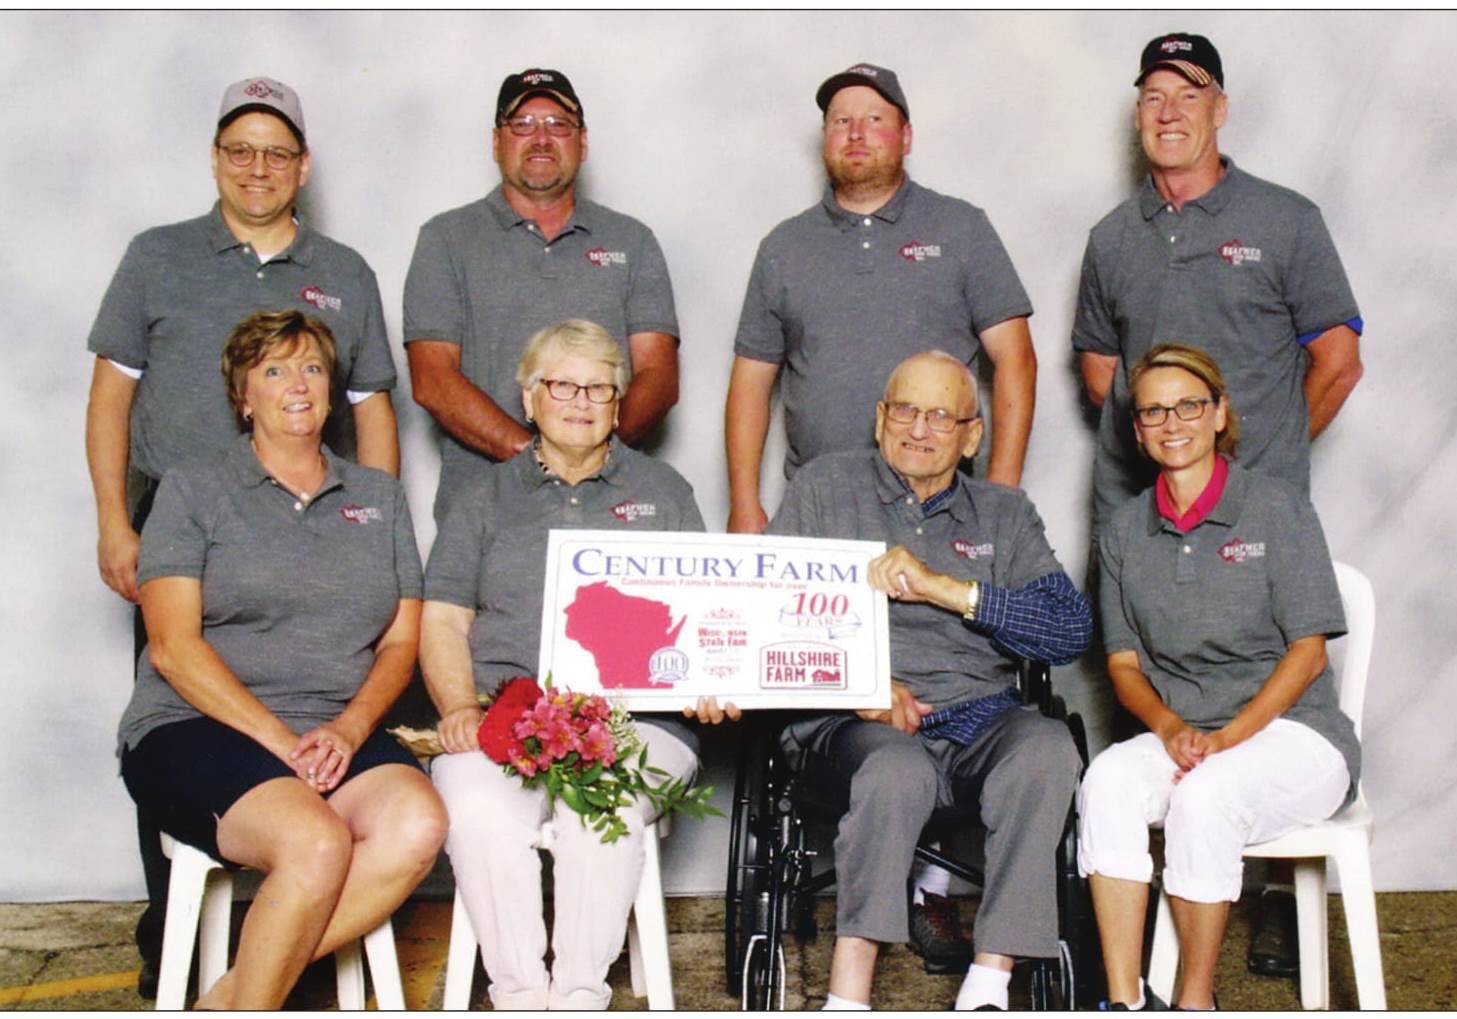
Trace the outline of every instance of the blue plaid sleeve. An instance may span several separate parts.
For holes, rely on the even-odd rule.
[[[976,621],[970,625],[976,630],[989,636],[998,648],[1010,655],[1061,665],[1076,659],[1088,646],[1093,631],[1090,604],[1062,570],[1043,576],[1022,587],[1013,589],[988,585],[982,586]]]

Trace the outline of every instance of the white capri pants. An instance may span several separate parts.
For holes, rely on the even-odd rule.
[[[480,945],[490,984],[489,993],[494,1009],[606,1009],[612,997],[606,974],[623,949],[628,914],[638,889],[644,857],[642,839],[649,806],[643,799],[619,810],[629,832],[612,844],[602,845],[599,834],[582,825],[580,816],[559,801],[549,817],[544,789],[525,790],[518,777],[504,775],[503,768],[480,752],[440,755],[432,761],[431,777],[447,808],[451,827],[446,842],[456,882]],[[697,769],[697,758],[683,742],[656,726],[639,723],[638,730],[648,747],[648,763],[690,783]],[[539,848],[547,848],[554,856],[555,920],[552,941],[554,961],[549,979],[544,960],[546,941]],[[550,844],[542,845],[542,825],[551,821]]]
[[[1161,824],[1165,831],[1164,889],[1170,894],[1195,903],[1237,902],[1242,886],[1243,848],[1329,817],[1344,802],[1350,780],[1344,759],[1329,741],[1304,724],[1280,717],[1239,745],[1206,758],[1176,783],[1177,766],[1157,736],[1148,732],[1105,749],[1090,765],[1078,793],[1080,822],[1079,871],[1149,884],[1153,872],[1147,827]]]

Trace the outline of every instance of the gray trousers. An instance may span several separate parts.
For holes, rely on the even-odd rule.
[[[905,942],[909,937],[907,884],[919,835],[936,808],[952,806],[976,813],[986,830],[985,885],[975,924],[974,950],[1016,956],[1047,957],[1057,955],[1056,855],[1082,763],[1065,724],[1025,708],[1009,711],[971,747],[906,735],[886,725],[841,715],[794,727],[793,740],[821,757],[833,779],[848,784],[849,808],[840,820],[835,845],[837,893],[837,934],[885,942]]]

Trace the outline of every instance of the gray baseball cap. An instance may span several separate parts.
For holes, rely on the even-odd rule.
[[[827,79],[817,90],[816,101],[822,112],[826,111],[835,94],[841,89],[851,86],[865,86],[872,89],[901,111],[906,121],[910,120],[908,104],[895,72],[872,64],[862,62],[854,65],[846,70]]]
[[[243,113],[255,111],[270,112],[282,118],[302,142],[305,138],[304,121],[300,100],[293,89],[277,80],[265,77],[252,77],[233,83],[225,90],[219,110],[218,123],[219,130]]]

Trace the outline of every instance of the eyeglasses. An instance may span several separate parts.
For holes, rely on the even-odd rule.
[[[1153,404],[1135,408],[1134,412],[1139,424],[1146,427],[1156,427],[1165,423],[1169,412],[1173,411],[1180,420],[1187,422],[1195,421],[1202,417],[1207,406],[1216,402],[1210,398],[1193,399],[1189,397],[1172,406]]]
[[[539,381],[546,387],[551,398],[560,402],[567,402],[575,399],[578,393],[585,392],[590,403],[597,404],[607,404],[616,398],[618,391],[616,385],[608,383],[579,384],[568,380],[554,379],[543,379]]]
[[[887,416],[890,420],[903,425],[912,425],[920,415],[924,415],[927,426],[932,432],[949,433],[959,425],[973,421],[976,417],[957,418],[953,413],[940,409],[924,410],[912,404],[906,403],[886,403],[881,401]]]
[[[539,126],[544,127],[548,135],[555,137],[567,137],[579,128],[574,121],[550,115],[539,117],[529,114],[507,119],[504,124],[514,136],[525,137],[533,135]]]
[[[217,148],[224,152],[232,165],[241,168],[254,166],[256,156],[261,153],[267,166],[274,170],[286,170],[303,153],[278,147],[256,148],[244,141],[225,145],[218,144]]]

